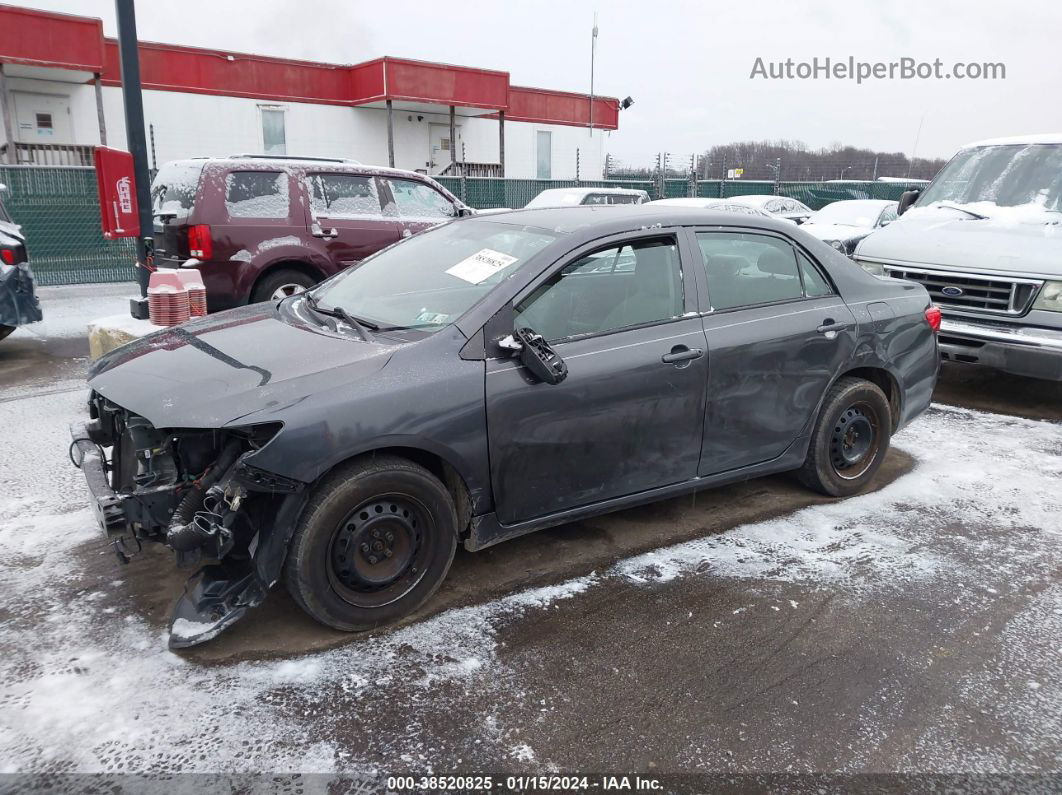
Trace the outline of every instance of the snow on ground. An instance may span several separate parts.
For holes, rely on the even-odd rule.
[[[139,288],[134,283],[116,283],[75,286],[38,288],[37,295],[44,316],[42,321],[17,328],[14,334],[39,339],[85,337],[87,324],[85,319],[129,313],[129,298],[139,294]]]
[[[0,474],[0,616],[0,772],[334,771],[372,773],[386,761],[430,768],[433,759],[415,717],[425,708],[443,714],[470,693],[495,693],[498,705],[523,694],[511,690],[520,673],[506,670],[499,654],[498,630],[530,613],[553,609],[560,601],[584,598],[606,581],[652,588],[681,577],[740,578],[819,583],[852,600],[877,598],[897,589],[926,589],[944,580],[964,582],[971,599],[998,599],[1023,587],[1035,573],[1058,566],[1062,426],[960,410],[936,409],[902,434],[896,442],[919,461],[914,471],[877,493],[805,509],[785,518],[748,525],[618,562],[606,571],[444,613],[410,626],[300,658],[205,666],[167,651],[165,633],[118,607],[99,608],[106,599],[124,596],[120,571],[110,583],[84,578],[84,556],[105,553],[77,472],[66,463],[66,424],[81,412],[82,393],[42,395],[0,404],[0,425],[11,429]],[[1057,646],[1062,594],[1049,588],[1007,627],[1009,646],[962,687],[972,707],[1007,711],[1015,731],[1028,732],[1032,742],[1048,742],[1062,720],[1062,664]],[[334,740],[348,714],[330,707],[320,693],[340,691],[352,709],[379,709],[379,694],[402,683],[392,707],[404,729],[380,740],[390,759],[356,757]],[[484,716],[482,741],[495,757],[548,765],[549,749],[513,743]],[[956,755],[943,729],[924,738],[928,758]],[[998,540],[964,533],[966,520],[999,526]],[[1008,692],[1007,704],[993,704],[1001,682]],[[996,763],[987,750],[981,760],[987,769]]]

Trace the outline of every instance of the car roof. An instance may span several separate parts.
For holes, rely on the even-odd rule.
[[[561,208],[531,208],[470,218],[460,222],[502,223],[543,229],[564,235],[579,234],[590,238],[644,229],[648,230],[655,226],[662,227],[702,225],[751,227],[792,234],[793,224],[766,216],[750,215],[701,208],[648,204],[638,205],[585,205]]]
[[[1048,144],[1062,144],[1062,133],[1043,133],[1020,136],[1004,137],[983,140],[965,145],[961,149],[967,149],[988,146],[1015,145]]]
[[[392,175],[424,181],[435,182],[430,177],[416,172],[383,166],[362,164],[356,161],[331,158],[272,157],[253,155],[235,155],[233,156],[177,159],[166,163],[196,163],[223,168],[239,168],[249,170],[274,170],[292,167],[307,169],[334,170],[372,175]]]
[[[552,188],[541,191],[535,198],[546,194],[551,195],[558,195],[562,194],[584,196],[592,194],[635,195],[641,195],[647,192],[641,189],[620,188],[614,187],[567,187],[565,188]]]
[[[849,200],[841,200],[827,204],[824,208],[836,205],[853,205],[857,204],[872,207],[883,208],[890,205],[897,205],[898,201],[883,199],[851,199]]]
[[[727,198],[728,201],[759,207],[766,205],[770,201],[778,199],[783,199],[788,197],[777,196],[772,194],[750,194],[728,197]]]

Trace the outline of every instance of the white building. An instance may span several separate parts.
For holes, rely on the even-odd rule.
[[[154,43],[140,43],[144,111],[153,166],[175,158],[255,153],[342,157],[436,174],[558,179],[601,179],[607,134],[618,127],[617,99],[511,85],[506,72],[385,57],[357,65],[336,65]],[[0,163],[90,164],[95,144],[126,148],[117,41],[104,37],[101,20],[0,5]]]

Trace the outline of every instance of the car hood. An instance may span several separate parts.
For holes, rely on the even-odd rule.
[[[818,224],[805,222],[800,228],[820,240],[829,241],[833,240],[846,241],[857,239],[866,235],[872,230],[868,228],[834,224]]]
[[[287,302],[279,307],[269,304],[254,305],[224,312],[151,334],[104,355],[93,366],[88,377],[91,388],[118,405],[140,415],[159,428],[214,428],[230,424],[253,412],[268,409],[274,412],[314,394],[373,374],[385,365],[400,344],[381,339],[368,343],[356,337],[325,332],[311,319],[300,314],[299,302]]]
[[[896,221],[866,237],[856,251],[856,257],[968,270],[1002,271],[1056,279],[1062,272],[1062,224],[1021,221],[1008,217],[976,219],[960,211],[947,208],[912,208]]]

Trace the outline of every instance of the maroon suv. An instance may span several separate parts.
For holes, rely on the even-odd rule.
[[[406,236],[472,211],[435,181],[414,172],[359,165],[345,160],[243,155],[224,158],[206,158],[172,161],[161,167],[152,185],[156,264],[163,267],[196,267],[207,286],[210,311],[281,297],[303,290]]]

